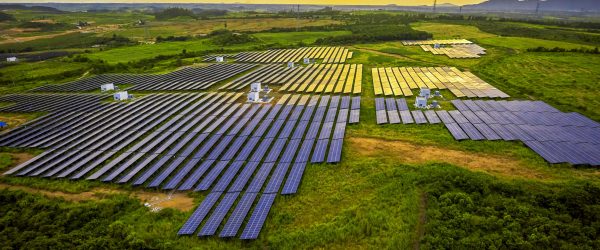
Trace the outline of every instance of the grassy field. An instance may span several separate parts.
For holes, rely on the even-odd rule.
[[[332,31],[328,32],[293,32],[271,33],[257,33],[252,35],[257,38],[262,42],[268,44],[274,43],[281,44],[293,44],[301,42],[307,44],[311,44],[315,42],[319,38],[327,36],[332,36],[352,34],[350,31]]]

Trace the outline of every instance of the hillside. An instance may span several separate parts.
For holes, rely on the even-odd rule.
[[[593,0],[548,0],[540,4],[540,9],[544,10],[561,11],[577,11],[586,10],[584,11],[600,10],[600,2]],[[521,10],[535,10],[537,5],[538,0],[526,0],[522,1],[514,0],[490,0],[479,4],[464,6],[473,9],[480,9],[500,11]]]

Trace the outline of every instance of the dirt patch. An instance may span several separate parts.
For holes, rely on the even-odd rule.
[[[155,207],[166,208],[173,208],[182,211],[189,211],[195,207],[194,199],[187,196],[186,193],[173,193],[170,200],[166,200],[167,194],[163,193],[145,192],[142,191],[138,192],[129,192],[120,190],[101,188],[96,188],[91,191],[73,194],[74,193],[66,193],[58,191],[51,191],[23,186],[9,185],[0,183],[0,189],[18,190],[28,192],[28,193],[39,194],[53,198],[62,198],[69,201],[79,202],[93,200],[100,200],[110,195],[121,194],[128,194],[140,200],[142,204],[149,202],[150,203],[155,203]]]
[[[393,159],[403,163],[424,163],[443,162],[470,169],[471,170],[478,171],[510,177],[515,177],[539,179],[543,179],[548,177],[544,173],[528,168],[521,163],[520,161],[501,156],[481,154],[432,146],[423,146],[401,141],[388,141],[370,138],[361,138],[353,137],[348,139],[352,151],[357,154],[367,157],[382,157]]]
[[[36,156],[29,153],[11,153],[11,155],[13,159],[13,165],[11,166],[17,166],[31,159]]]

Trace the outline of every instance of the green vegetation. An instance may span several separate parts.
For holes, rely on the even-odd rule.
[[[162,11],[155,13],[155,18],[158,20],[164,20],[181,17],[187,17],[196,18],[194,14],[191,10],[180,8],[169,8]]]
[[[0,22],[7,21],[14,21],[15,19],[12,15],[2,12],[0,12]]]
[[[315,44],[327,44],[336,45],[343,44],[366,43],[385,41],[414,40],[425,40],[430,38],[433,36],[426,32],[413,30],[409,25],[405,25],[401,26],[397,25],[358,25],[354,26],[351,26],[350,30],[353,34],[349,35],[341,35],[322,38],[316,40]]]

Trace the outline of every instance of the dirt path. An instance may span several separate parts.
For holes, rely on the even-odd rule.
[[[424,146],[402,141],[388,141],[371,138],[352,137],[348,139],[350,145],[350,149],[357,154],[368,157],[381,157],[394,160],[398,162],[415,164],[417,163],[443,162],[466,168],[475,171],[480,171],[508,177],[540,179],[544,179],[550,177],[543,173],[522,165],[522,163],[516,159],[500,156],[483,154],[431,146]]]
[[[424,191],[419,191],[419,208],[418,221],[416,227],[416,232],[415,230],[416,235],[414,244],[413,249],[416,250],[420,249],[420,241],[423,237],[425,233],[426,216],[427,200],[427,195]]]
[[[93,200],[100,200],[116,194],[128,194],[132,197],[139,199],[142,204],[159,200],[163,200],[169,195],[165,193],[138,191],[130,192],[119,190],[103,188],[95,188],[90,191],[79,193],[66,193],[59,191],[51,191],[24,186],[12,185],[0,183],[0,189],[17,190],[34,194],[38,194],[53,198],[62,198],[69,201],[79,202]],[[188,211],[194,208],[195,204],[193,198],[188,197],[186,193],[174,193],[170,200],[159,203],[157,206],[163,208],[173,208],[182,211]]]

